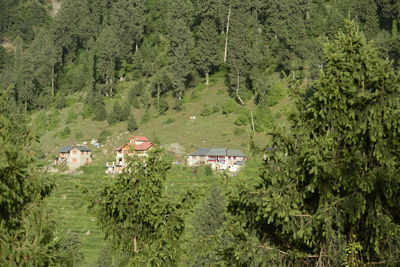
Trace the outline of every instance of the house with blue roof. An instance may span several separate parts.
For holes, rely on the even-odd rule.
[[[88,164],[92,162],[92,157],[91,152],[93,151],[84,146],[77,145],[75,146],[65,146],[61,147],[59,151],[59,155],[55,160],[55,165],[64,165],[68,166],[69,169],[76,169],[84,165]]]

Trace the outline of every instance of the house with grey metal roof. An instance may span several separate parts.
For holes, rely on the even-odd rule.
[[[245,154],[241,150],[237,149],[217,148],[199,148],[199,149],[188,155],[187,162],[189,166],[199,166],[209,164],[212,168],[212,169],[217,171],[224,170],[231,172],[238,172],[244,165],[246,158]]]
[[[59,149],[59,155],[55,160],[54,164],[57,165],[64,165],[68,166],[69,169],[76,169],[83,165],[88,164],[92,162],[91,150],[88,148],[84,146],[78,145],[74,146],[64,146]]]

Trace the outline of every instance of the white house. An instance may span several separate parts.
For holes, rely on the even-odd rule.
[[[210,165],[212,169],[217,171],[224,170],[234,173],[238,172],[245,164],[246,157],[244,153],[240,150],[236,149],[216,148],[201,148],[196,151],[188,155],[187,164],[190,166]]]
[[[88,148],[84,146],[76,145],[78,146],[64,146],[60,148],[59,152],[59,156],[55,159],[54,163],[55,165],[59,165],[66,164],[69,168],[70,169],[76,169],[86,164],[88,164],[92,162],[91,150]]]

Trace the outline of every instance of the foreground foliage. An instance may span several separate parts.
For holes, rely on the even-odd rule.
[[[43,201],[50,193],[54,185],[52,181],[42,173],[38,171],[35,148],[36,139],[34,135],[26,125],[24,118],[17,114],[13,113],[6,94],[1,94],[0,99],[0,199],[0,266],[71,266],[80,259],[80,255],[77,251],[79,244],[78,240],[55,238],[54,231],[57,225],[56,221],[47,208]]]
[[[160,148],[149,152],[148,157],[135,156],[131,158],[124,172],[114,178],[96,194],[91,198],[91,211],[98,219],[99,223],[105,234],[113,254],[108,256],[112,258],[110,265],[119,266],[168,266],[176,263],[180,237],[184,229],[183,211],[186,205],[190,203],[190,195],[179,201],[169,200],[165,194],[165,188],[166,172],[172,167]]]
[[[224,250],[224,255],[230,265],[247,266],[273,265],[318,266],[338,266],[342,264],[353,266],[374,262],[379,262],[388,266],[395,266],[399,262],[400,228],[399,206],[400,194],[400,100],[399,75],[393,71],[389,62],[381,59],[353,22],[347,22],[345,30],[325,46],[325,66],[318,79],[298,103],[298,112],[292,118],[293,124],[291,133],[275,133],[273,150],[268,151],[259,185],[254,188],[243,187],[230,197],[228,208],[231,218],[224,231],[231,241]]]

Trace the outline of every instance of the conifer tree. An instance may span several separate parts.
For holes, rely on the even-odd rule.
[[[219,57],[218,58],[219,50],[219,39],[215,22],[211,17],[206,17],[201,23],[196,34],[197,38],[195,52],[197,67],[200,71],[204,73],[206,80],[206,85],[210,84],[209,83],[209,75],[212,70],[218,65]]]
[[[128,131],[133,132],[137,130],[138,128],[138,126],[136,120],[134,116],[134,114],[131,114],[128,120],[127,129]]]
[[[358,266],[380,262],[393,267],[399,261],[400,223],[399,217],[400,181],[400,98],[399,75],[394,72],[389,62],[382,59],[353,22],[346,22],[345,30],[325,46],[325,64],[319,78],[298,103],[298,110],[294,116],[291,131],[275,132],[272,151],[267,152],[265,165],[261,173],[261,180],[256,187],[244,187],[231,196],[228,207],[231,216],[226,228],[227,236],[232,241],[225,251],[225,257],[229,262],[240,265],[292,265],[299,266],[321,264]]]
[[[183,210],[192,198],[185,198],[179,202],[169,200],[165,194],[166,173],[171,167],[170,162],[159,148],[151,151],[147,157],[138,156],[131,158],[124,172],[113,179],[111,183],[103,187],[92,199],[91,210],[98,220],[101,227],[105,233],[113,252],[114,262],[118,262],[117,266],[175,266],[180,237],[184,229]]]

